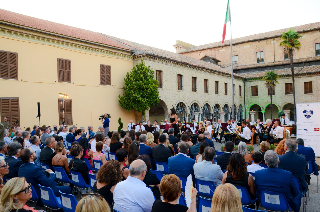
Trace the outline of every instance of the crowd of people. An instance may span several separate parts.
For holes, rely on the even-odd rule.
[[[132,212],[185,211],[192,212],[197,211],[198,192],[196,188],[192,189],[191,200],[189,207],[178,204],[183,189],[180,180],[191,175],[194,187],[196,180],[211,182],[215,189],[212,197],[211,212],[231,211],[235,212],[242,211],[241,199],[237,187],[244,187],[248,192],[252,201],[256,199],[263,190],[283,193],[294,211],[299,211],[303,194],[307,191],[311,176],[305,174],[308,169],[308,160],[313,165],[314,175],[318,175],[318,167],[315,161],[315,155],[311,147],[305,147],[303,139],[284,139],[280,136],[265,139],[264,132],[269,130],[278,133],[280,123],[276,121],[272,128],[269,120],[266,127],[258,122],[256,126],[257,136],[261,137],[260,150],[256,152],[248,152],[247,145],[251,130],[247,121],[242,122],[242,130],[239,130],[233,120],[229,121],[227,127],[222,129],[221,120],[213,127],[210,121],[198,124],[194,122],[191,126],[182,125],[177,118],[174,110],[171,110],[170,127],[161,133],[156,121],[153,126],[148,122],[146,127],[141,123],[135,127],[131,121],[128,125],[129,132],[116,132],[109,131],[109,121],[103,120],[104,126],[100,127],[98,132],[94,132],[92,126],[88,126],[87,130],[83,127],[78,130],[76,126],[44,127],[34,126],[32,131],[23,131],[18,127],[12,128],[13,134],[6,131],[4,141],[0,141],[0,187],[1,191],[0,200],[0,211],[37,211],[26,204],[31,197],[32,188],[41,198],[40,185],[51,188],[58,198],[63,193],[70,194],[75,192],[73,183],[62,185],[57,183],[54,167],[62,167],[69,176],[71,171],[80,173],[87,184],[89,184],[89,174],[95,174],[97,179],[93,187],[94,194],[83,195],[76,208],[76,212],[97,211],[109,211]],[[165,163],[168,169],[161,180],[152,170],[159,170],[158,163]],[[91,170],[86,160],[93,166],[93,160],[101,161],[102,165],[97,173]],[[225,137],[224,153],[215,150],[214,142],[222,142],[222,137]],[[279,142],[275,151],[270,150],[270,144]],[[40,197],[36,206],[44,206]],[[67,154],[71,156],[72,160],[68,162]],[[44,170],[43,165],[49,167]],[[234,150],[237,143],[237,151]]]

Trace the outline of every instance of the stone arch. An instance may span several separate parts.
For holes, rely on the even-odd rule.
[[[180,118],[181,121],[185,121],[187,118],[188,113],[187,109],[187,105],[183,102],[182,101],[177,103],[175,109],[176,107],[176,110],[178,118]]]
[[[166,104],[163,100],[160,99],[159,103],[151,107],[150,106],[149,115],[149,119],[151,122],[152,124],[156,119],[160,125],[160,121],[162,121],[166,118],[168,113],[169,113],[168,108]]]
[[[243,114],[244,112],[242,104],[240,104],[238,110],[237,116],[237,120],[240,121],[243,119]]]
[[[261,119],[259,120],[263,121],[263,114],[261,106],[258,104],[252,104],[249,109],[249,113],[250,115],[250,111],[255,112],[257,112],[254,115],[254,120],[252,120],[251,115],[249,117],[251,122],[253,122],[257,120],[257,119]]]
[[[197,102],[193,102],[190,107],[190,112],[191,118],[195,118],[195,121],[198,122],[200,121],[200,107],[198,103]]]
[[[235,116],[233,115],[232,110],[232,105],[230,105],[230,120],[235,117],[236,119],[237,112],[237,108],[236,104],[234,104],[234,108]]]
[[[219,120],[217,119],[221,119],[220,118],[221,107],[218,103],[214,105],[213,108],[213,122],[217,122]]]
[[[284,105],[282,109],[282,111],[286,113],[287,112],[289,111],[290,112],[286,114],[288,114],[287,116],[290,120],[294,120],[294,104],[292,103],[288,103],[284,104]]]
[[[224,111],[224,116],[222,120],[223,123],[227,122],[228,118],[229,120],[230,112],[229,105],[228,104],[224,104],[223,108],[222,109],[223,113]]]
[[[202,120],[207,119],[211,119],[212,117],[212,111],[211,107],[209,103],[205,103],[203,106],[201,112],[202,110]]]
[[[281,107],[279,107],[279,105],[273,103],[272,106],[272,119],[277,119],[278,117],[278,113],[281,109]],[[271,105],[269,102],[265,107],[265,119],[271,119]]]

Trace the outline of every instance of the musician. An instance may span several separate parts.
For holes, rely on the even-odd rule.
[[[159,127],[157,120],[155,120],[153,126],[155,129],[154,131],[158,131],[159,133],[160,129],[160,125]]]
[[[266,141],[268,140],[269,141],[273,138],[270,134],[272,127],[272,121],[269,119],[267,119],[266,122],[267,126],[264,128],[263,133],[264,131],[263,140]]]
[[[281,123],[282,126],[287,126],[291,125],[289,118],[286,117],[284,113],[282,116]]]
[[[178,127],[181,135],[182,134],[185,132],[186,132],[187,129],[185,125],[181,123],[183,122],[179,121],[178,122]]]
[[[128,125],[128,130],[129,132],[132,128],[133,130],[133,126],[136,124],[134,124],[132,119],[131,119],[129,124]]]
[[[231,124],[233,129],[237,129],[237,124],[234,119],[231,119]]]
[[[222,130],[221,119],[218,119],[218,123],[216,125],[215,130],[213,134],[213,136],[217,142],[221,143],[222,138],[224,134],[224,131]],[[217,140],[217,137],[220,133],[220,138],[221,139]]]
[[[255,129],[256,129],[253,142],[254,142],[255,145],[256,143],[256,137],[259,136],[260,140],[261,143],[263,138],[263,133],[264,127],[262,123],[261,124],[260,119],[257,119],[257,123]]]
[[[235,136],[236,136],[235,131],[236,133],[236,129],[230,120],[227,121],[228,126],[227,124],[227,130],[225,134],[224,135],[226,141],[232,141]]]
[[[145,128],[147,132],[153,132],[154,131],[153,124],[152,126],[150,120],[147,121],[147,126]]]
[[[281,141],[282,139],[283,141],[283,136],[284,128],[280,126],[280,122],[279,121],[275,121],[273,126],[271,130],[271,134],[275,135],[274,136],[274,138],[270,140],[270,144],[273,144]]]
[[[237,134],[241,137],[242,137],[242,141],[247,142],[245,143],[250,143],[251,135],[252,133],[249,127],[247,126],[250,125],[250,122],[243,121],[242,124],[243,129],[243,133],[238,132]]]
[[[210,121],[207,121],[206,124],[207,128],[206,126],[206,131],[209,132],[210,136],[211,139],[212,129],[213,131],[213,129]]]
[[[168,123],[167,119],[164,120],[165,130],[164,129],[163,133],[168,133],[169,128],[172,126],[170,125],[172,124]]]
[[[195,118],[192,118],[193,127],[190,127],[191,130],[193,134],[196,134],[196,130],[197,124],[195,121]]]
[[[141,120],[139,123],[140,124],[136,126],[135,131],[136,132],[141,132],[145,130],[145,126],[144,128],[143,123]]]
[[[200,121],[197,133],[198,135],[203,133],[202,130],[203,127],[204,129],[204,123],[201,121]]]

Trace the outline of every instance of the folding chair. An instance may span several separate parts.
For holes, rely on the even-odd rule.
[[[67,154],[68,161],[68,165],[73,158],[74,160],[74,156],[69,156],[71,155]]]
[[[93,187],[96,181],[97,181],[96,177],[97,176],[93,174],[89,174],[89,179],[90,187],[93,191],[94,188]]]
[[[60,197],[56,197],[52,189],[49,187],[42,186],[39,184],[40,189],[41,193],[41,199],[45,207],[46,207],[53,210],[57,210],[62,208],[61,201]]]
[[[161,180],[163,176],[162,172],[160,171],[154,170],[150,170],[150,172],[156,175],[159,181],[161,181]]]
[[[44,170],[51,169],[49,165],[41,163],[40,164],[41,166]]]
[[[218,158],[216,157],[225,153],[220,151],[219,151],[215,151],[215,158]]]
[[[198,212],[211,212],[211,206],[212,200],[211,198],[207,198],[200,196],[199,195],[198,202]]]
[[[185,192],[185,189],[187,178],[181,176],[177,176],[180,178],[181,182],[181,191],[184,192]]]
[[[156,170],[159,171],[160,171],[164,174],[168,174],[168,166],[166,162],[155,162],[156,166]]]
[[[186,201],[184,196],[181,192],[180,198],[179,196],[178,204],[186,206]]]
[[[94,169],[97,173],[98,172],[100,168],[103,164],[101,160],[93,160],[93,163]]]
[[[257,200],[252,200],[249,194],[247,189],[244,187],[240,186],[236,186],[237,190],[238,189],[241,199],[242,205],[246,205],[255,204],[253,203]]]
[[[312,161],[307,161],[308,165],[308,170],[306,172],[307,175],[309,175],[313,174],[314,170],[312,165]],[[317,194],[318,192],[318,174],[317,176]]]
[[[117,160],[116,153],[113,153],[109,152],[109,160]]]
[[[306,211],[307,198],[307,194],[306,192],[302,192],[302,189],[299,179],[295,177],[293,177],[294,179],[294,181],[296,185],[299,190],[300,193],[301,191],[303,206],[303,211]]]
[[[72,146],[72,142],[67,141],[67,149],[70,149]]]
[[[251,209],[244,206],[242,207],[243,211],[244,212],[266,212],[266,211]]]
[[[94,169],[91,164],[87,158],[82,159],[85,161],[87,166],[89,170],[94,170]]]
[[[76,211],[76,207],[78,203],[74,195],[70,194],[68,194],[62,193],[60,190],[61,196],[61,200],[62,208],[64,212],[74,212]]]
[[[65,169],[63,167],[59,167],[55,166],[53,168],[55,172],[56,178],[59,182],[66,183],[70,183],[70,180],[66,172],[65,173]]]
[[[36,203],[38,202],[39,198],[33,186],[31,185],[32,192],[32,196],[30,200],[29,201]]]
[[[201,196],[209,198],[212,198],[213,195],[216,187],[215,186],[213,183],[214,182],[200,180],[196,179],[196,187],[198,191],[198,195]]]
[[[81,188],[88,188],[90,187],[85,181],[82,175],[80,174],[82,173],[71,171],[71,181],[76,187]]]
[[[268,210],[279,211],[291,211],[292,209],[290,207],[284,194],[270,191],[262,190],[260,192],[259,201],[264,208]]]

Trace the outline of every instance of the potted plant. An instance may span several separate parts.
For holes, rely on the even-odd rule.
[[[252,146],[247,146],[247,149],[250,154],[252,154],[254,150],[254,147]]]
[[[272,144],[270,146],[270,150],[273,150],[274,151],[276,147],[276,145]]]

